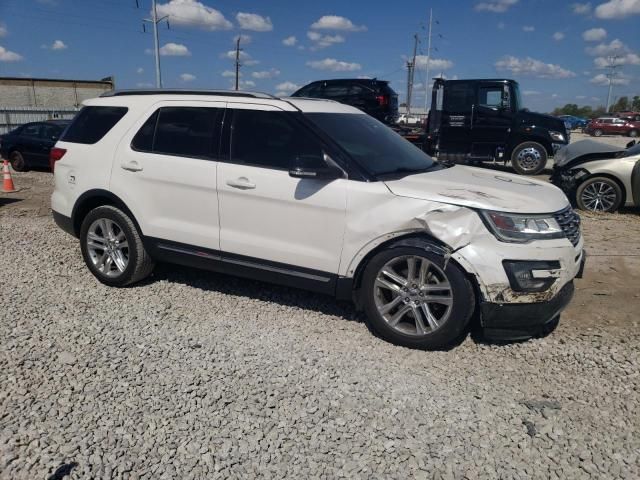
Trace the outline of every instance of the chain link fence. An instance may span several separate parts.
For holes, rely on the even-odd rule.
[[[50,120],[55,119],[72,119],[80,108],[53,108],[25,107],[12,107],[10,108],[0,108],[0,134],[4,134],[25,123]]]

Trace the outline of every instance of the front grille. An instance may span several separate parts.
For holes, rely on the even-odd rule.
[[[580,227],[581,221],[579,215],[573,211],[573,210],[570,206],[565,209],[555,213],[554,217],[562,229],[565,235],[571,242],[573,246],[577,246],[580,240],[581,233],[580,232]]]

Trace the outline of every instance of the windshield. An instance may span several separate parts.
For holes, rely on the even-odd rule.
[[[372,175],[381,175],[395,173],[409,173],[427,170],[437,165],[433,159],[382,123],[365,114],[310,113],[304,115],[327,134],[349,154],[363,168]]]

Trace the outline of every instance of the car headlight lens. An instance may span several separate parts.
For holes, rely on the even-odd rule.
[[[565,140],[565,137],[563,133],[558,132],[554,131],[550,131],[549,133],[553,141],[562,142],[566,141]]]
[[[481,215],[490,231],[501,241],[510,242],[525,243],[532,240],[541,239],[545,239],[564,238],[564,232],[554,217],[547,214],[538,215],[532,214],[517,214],[489,211],[481,211]]]

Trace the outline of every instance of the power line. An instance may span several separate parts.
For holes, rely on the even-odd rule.
[[[158,31],[158,24],[166,20],[168,26],[168,14],[158,19],[156,4],[156,0],[152,0],[152,19],[144,19],[144,22],[152,23],[153,27],[154,45],[155,62],[156,78],[156,88],[162,88],[162,82],[160,62],[159,44]]]

